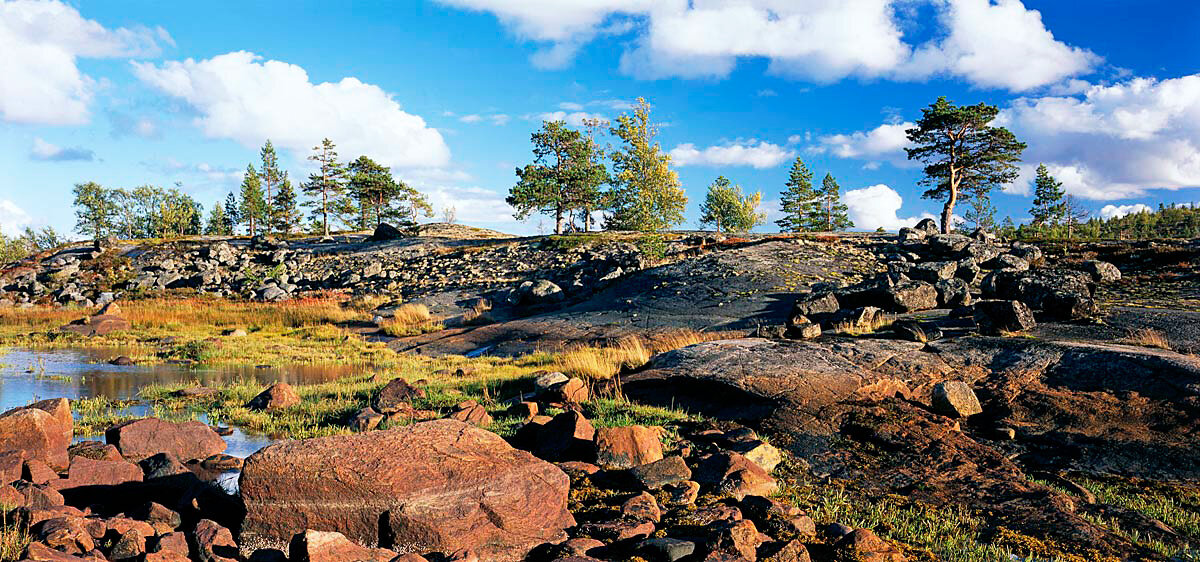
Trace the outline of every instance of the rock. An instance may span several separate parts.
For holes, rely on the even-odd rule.
[[[924,218],[917,223],[913,228],[916,231],[924,234],[927,236],[935,235],[940,233],[940,229],[936,221],[931,218]]]
[[[938,292],[932,284],[921,281],[909,281],[898,283],[887,292],[887,300],[883,303],[885,308],[892,312],[905,313],[932,309],[938,306]]]
[[[1116,266],[1110,263],[1098,260],[1090,260],[1083,262],[1080,266],[1081,270],[1090,274],[1095,282],[1102,283],[1111,283],[1121,279],[1121,272]]]
[[[693,554],[697,550],[694,542],[678,539],[665,537],[645,540],[638,545],[638,552],[652,562],[676,562]]]
[[[1005,271],[1015,271],[1017,272],[1029,270],[1029,263],[1022,258],[1009,254],[1002,254],[985,264],[988,268]]]
[[[551,388],[548,393],[551,401],[569,404],[577,404],[586,402],[590,399],[590,394],[587,383],[576,377],[572,377],[565,382]]]
[[[522,420],[522,421],[527,422],[539,414],[540,409],[537,402],[521,401],[513,404],[507,409],[507,413]]]
[[[557,415],[538,430],[535,440],[534,452],[540,458],[557,461],[576,460],[591,461],[595,455],[595,429],[587,418],[577,411],[568,411]]]
[[[225,454],[215,454],[203,459],[200,463],[201,467],[207,470],[216,471],[227,471],[240,469],[243,463],[243,459]]]
[[[578,530],[580,534],[607,542],[628,541],[633,541],[647,538],[655,532],[655,524],[648,521],[640,521],[625,519],[581,524]]]
[[[369,548],[353,543],[341,533],[309,530],[294,535],[289,546],[290,562],[343,562],[347,561],[364,562],[389,562],[397,556],[396,552],[380,548]]]
[[[117,447],[125,458],[133,460],[141,460],[161,452],[171,453],[182,460],[203,459],[215,454],[223,452],[226,448],[226,443],[212,428],[202,422],[196,421],[173,423],[154,418],[144,418],[119,424],[108,429],[105,433],[106,442]]]
[[[937,302],[938,308],[956,308],[962,306],[970,305],[972,301],[969,284],[962,279],[956,277],[937,281],[934,286],[937,291]]]
[[[717,525],[713,532],[709,541],[709,548],[713,551],[736,555],[752,561],[757,560],[757,548],[762,542],[758,530],[752,521],[743,519],[739,521]]]
[[[648,492],[642,492],[642,493],[627,500],[621,505],[621,512],[623,516],[659,523],[661,516],[661,510],[657,503],[655,497]]]
[[[237,562],[239,555],[238,547],[231,533],[228,529],[209,519],[201,519],[196,525],[193,535],[196,548],[196,558],[201,562]]]
[[[907,274],[911,279],[933,283],[952,278],[957,270],[957,262],[951,261],[936,261],[917,264],[908,270]]]
[[[642,489],[651,490],[656,490],[668,485],[680,483],[692,479],[692,472],[682,457],[678,456],[669,456],[660,460],[635,467],[630,472],[631,476],[638,482]]]
[[[146,538],[134,530],[129,530],[119,536],[110,549],[108,555],[109,559],[119,561],[139,559],[145,554]]]
[[[1014,242],[1011,246],[1011,253],[1016,256],[1030,262],[1040,261],[1043,257],[1043,253],[1041,249],[1034,245],[1020,242]]]
[[[927,235],[923,232],[910,227],[901,227],[898,232],[898,241],[901,243],[917,243],[923,241]]]
[[[183,465],[175,455],[171,453],[158,453],[140,461],[138,465],[142,468],[145,480],[149,480],[172,477],[183,474],[191,474],[187,467]]]
[[[452,419],[477,426],[484,427],[491,425],[493,420],[486,408],[478,404],[470,404],[459,409],[450,414],[450,419]]]
[[[105,336],[112,333],[129,330],[132,326],[128,320],[119,316],[102,314],[85,318],[59,328],[63,331],[73,333],[85,337]]]
[[[569,380],[565,374],[558,372],[543,372],[535,377],[534,382],[534,386],[538,393],[542,393],[547,391],[553,387],[565,383]]]
[[[1082,293],[1069,291],[1054,291],[1042,299],[1041,308],[1045,315],[1052,318],[1066,320],[1074,320],[1090,318],[1099,313],[1099,308],[1093,298]]]
[[[809,321],[804,317],[794,317],[789,320],[789,324],[783,334],[787,339],[797,339],[808,340],[817,338],[822,335],[822,329],[820,325]]]
[[[884,317],[883,311],[879,308],[871,306],[867,306],[849,310],[844,310],[839,312],[834,321],[836,327],[843,330],[850,331],[867,333],[872,332],[877,328]]]
[[[186,535],[181,532],[168,532],[160,535],[150,551],[155,553],[166,552],[182,555],[184,560],[187,560],[187,555],[189,551]]]
[[[129,366],[137,364],[135,361],[127,356],[122,355],[115,358],[111,359],[108,363],[115,366]]]
[[[361,432],[372,430],[378,427],[386,417],[370,407],[366,407],[359,411],[355,415],[351,420],[350,424],[356,431]]]
[[[981,333],[988,335],[1001,335],[1005,333],[1012,333],[1023,332],[1033,329],[1036,325],[1033,315],[1028,306],[1019,301],[995,300],[984,300],[973,304],[974,319]]]
[[[958,266],[955,273],[955,277],[962,280],[969,285],[973,284],[978,280],[981,273],[981,269],[973,258],[966,258],[958,262]]]
[[[599,429],[595,433],[596,460],[598,464],[612,468],[627,469],[663,459],[661,438],[662,432],[661,428],[635,425],[631,426]]]
[[[551,281],[544,279],[534,281],[525,281],[515,288],[509,298],[510,303],[516,305],[533,306],[558,303],[565,299],[565,295],[560,287]]]
[[[942,335],[941,331],[935,327],[931,326],[927,328],[923,326],[916,320],[905,319],[892,323],[891,328],[898,338],[908,341],[919,342],[923,343],[940,339]]]
[[[77,488],[96,486],[112,487],[127,483],[142,482],[143,478],[143,471],[139,466],[124,460],[94,460],[79,456],[72,458],[67,478],[55,481],[52,486],[61,492],[65,492]]]
[[[789,317],[800,316],[811,317],[834,313],[841,309],[835,293],[824,292],[826,293],[817,293],[797,301],[793,306],[792,311]]]
[[[368,241],[376,242],[381,241],[388,241],[401,239],[406,237],[403,231],[392,225],[387,223],[382,223],[377,226],[372,234],[368,239]]]
[[[932,393],[932,405],[935,412],[953,418],[965,418],[982,412],[982,408],[976,395],[969,385],[961,381],[946,381],[935,384]]]
[[[404,378],[395,378],[388,382],[381,390],[375,401],[375,409],[384,414],[392,414],[411,408],[411,401],[425,396],[424,390],[409,384]]]
[[[21,478],[36,484],[46,484],[59,478],[58,474],[43,461],[36,459],[25,460],[21,474]],[[6,480],[9,482],[16,479]]]
[[[37,539],[55,549],[70,554],[79,554],[91,551],[96,545],[84,519],[80,517],[67,516],[54,518],[43,521],[39,526],[37,532]]]
[[[66,562],[96,560],[95,558],[84,558],[56,550],[40,542],[30,542],[26,548],[23,560],[31,562]]]
[[[700,487],[699,483],[690,480],[687,480],[673,484],[664,485],[662,489],[668,493],[668,503],[671,505],[684,506],[693,505],[697,500],[699,495]]]
[[[907,559],[897,548],[885,542],[868,529],[857,529],[844,536],[834,545],[836,551],[844,555],[863,562],[903,562]]]
[[[739,453],[747,459],[767,472],[774,470],[783,460],[782,453],[775,447],[761,440],[755,439],[733,444],[730,448]]]
[[[285,382],[278,382],[271,385],[247,403],[246,407],[252,410],[270,411],[288,408],[300,404],[302,399],[292,386]]]
[[[23,476],[23,468],[26,463],[25,454],[24,450],[9,450],[0,452],[0,484],[6,484],[22,478]]]
[[[139,518],[150,524],[153,530],[156,535],[163,535],[171,533],[179,528],[182,523],[181,515],[177,512],[155,502],[149,502],[139,515]]]
[[[239,484],[247,512],[242,527],[242,539],[267,546],[280,544],[310,527],[336,531],[361,544],[378,545],[381,533],[389,537],[391,545],[399,551],[415,550],[449,552],[464,548],[475,549],[481,557],[499,562],[520,560],[535,545],[564,538],[562,530],[575,524],[566,508],[569,479],[560,469],[511,447],[496,435],[453,420],[437,420],[389,430],[278,443],[264,448],[247,459]]]
[[[25,458],[42,460],[55,469],[65,469],[68,465],[67,449],[70,439],[65,435],[63,426],[54,415],[38,408],[21,408],[7,412],[0,416],[0,450],[15,450],[22,451]]]
[[[68,453],[71,458],[78,456],[83,456],[95,460],[124,460],[117,447],[98,441],[89,441],[74,442],[68,449]]]
[[[955,255],[967,248],[974,241],[967,236],[956,234],[935,234],[927,239],[928,247],[934,252],[945,256]]]

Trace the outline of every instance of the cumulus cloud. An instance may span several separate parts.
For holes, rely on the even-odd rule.
[[[83,18],[76,9],[60,1],[14,0],[0,0],[0,77],[0,120],[31,124],[74,125],[87,123],[90,119],[90,106],[97,83],[78,68],[77,60],[81,58],[111,58],[157,56],[160,52],[159,42],[171,44],[170,36],[160,28],[124,28],[108,29],[95,21]]]
[[[621,71],[639,78],[725,78],[742,58],[766,58],[774,74],[828,83],[846,77],[917,79],[946,75],[966,78],[976,85],[1021,91],[1062,82],[1091,70],[1100,60],[1094,53],[1055,40],[1036,10],[1027,9],[1020,0],[747,0],[539,0],[516,2],[503,0],[439,0],[451,6],[493,13],[520,37],[544,45],[532,58],[538,67],[560,68],[570,63],[581,47],[599,36],[637,33],[621,58]],[[934,39],[918,46],[905,42],[897,12],[921,5],[931,6],[939,16],[931,22]]]
[[[1049,96],[1017,99],[998,117],[998,123],[1008,127],[1030,146],[1022,157],[1030,164],[1017,191],[1027,192],[1035,163],[1044,162],[1069,193],[1092,200],[1109,200],[1136,197],[1154,189],[1170,190],[1200,186],[1200,74],[1169,79],[1135,78],[1110,85],[1095,85],[1076,96]]]
[[[898,69],[898,74],[922,78],[935,75],[960,76],[979,86],[1022,91],[1056,83],[1090,71],[1101,59],[1088,50],[1070,46],[1057,40],[1045,26],[1038,11],[1027,9],[1020,0],[942,0],[934,3],[941,5],[940,21],[950,34],[943,39],[932,41],[916,49],[911,59]]]
[[[563,111],[550,112],[542,113],[535,116],[529,116],[530,119],[536,119],[542,121],[564,121],[568,125],[575,127],[582,127],[585,125],[584,121],[594,119],[604,120],[608,119],[603,115],[598,113],[591,113],[583,111],[573,111],[571,112]]]
[[[817,137],[819,144],[814,148],[818,152],[828,152],[841,158],[905,160],[906,156],[903,149],[909,145],[905,131],[916,126],[911,121],[901,123],[883,124],[869,131],[863,131],[846,134],[836,134]]]
[[[303,68],[282,61],[265,60],[251,52],[238,51],[203,60],[168,61],[161,65],[133,62],[134,72],[142,81],[167,95],[186,102],[199,114],[194,123],[209,137],[232,139],[249,148],[258,148],[269,138],[277,146],[304,156],[325,137],[336,141],[340,153],[349,157],[365,154],[385,165],[400,167],[439,167],[449,164],[450,152],[440,133],[418,116],[405,112],[394,97],[376,86],[348,76],[337,82],[312,83]]]
[[[1132,214],[1147,212],[1151,212],[1152,208],[1144,204],[1139,203],[1137,204],[1122,205],[1118,206],[1110,204],[1101,208],[1099,212],[1100,216],[1105,219],[1120,218]]]
[[[879,184],[864,188],[846,191],[841,198],[848,208],[848,213],[856,228],[870,230],[874,230],[881,227],[887,230],[896,230],[905,226],[912,226],[922,218],[936,218],[931,213],[923,212],[917,216],[902,218],[898,216],[903,203],[901,195],[887,185]]]
[[[10,236],[18,235],[23,228],[31,224],[32,220],[31,216],[14,202],[7,199],[0,199],[0,233]]]
[[[795,152],[782,146],[763,141],[752,141],[746,142],[737,142],[707,147],[702,149],[691,143],[680,144],[670,151],[673,163],[679,166],[747,166],[759,169],[775,167],[795,156]]]
[[[30,153],[30,158],[34,160],[62,162],[67,161],[93,161],[95,157],[94,151],[81,147],[62,147],[48,142],[40,138],[35,138]]]

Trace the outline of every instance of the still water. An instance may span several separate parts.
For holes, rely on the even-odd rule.
[[[265,386],[280,381],[296,384],[308,384],[333,380],[356,373],[351,367],[302,365],[264,368],[240,367],[199,368],[180,365],[128,366],[109,365],[108,361],[123,354],[120,349],[97,349],[83,348],[44,350],[34,350],[18,348],[0,348],[0,412],[43,399],[63,397],[70,399],[101,397],[120,400],[136,400],[141,389],[149,384],[175,384],[197,382],[204,386],[218,388],[225,383],[253,379]],[[227,454],[243,458],[274,441],[266,436],[247,434],[234,426],[234,434],[223,437],[228,445]],[[148,415],[149,405],[139,404],[128,409],[132,415]],[[76,439],[102,439],[102,436],[81,436]]]

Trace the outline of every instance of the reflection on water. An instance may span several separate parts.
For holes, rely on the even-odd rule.
[[[328,381],[355,374],[354,368],[347,366],[286,365],[267,368],[243,367],[209,367],[197,368],[179,365],[131,366],[109,365],[108,361],[123,354],[120,349],[75,349],[35,350],[9,348],[0,350],[0,412],[43,399],[63,397],[70,399],[101,397],[120,400],[137,399],[141,388],[153,384],[186,384],[194,381],[204,386],[219,387],[224,384],[244,380],[254,380],[264,385],[279,381],[295,384],[308,384]],[[234,427],[234,434],[225,437],[228,447],[227,454],[243,457],[274,441],[265,436],[249,435]],[[135,405],[129,411],[135,415],[147,415],[148,405]]]

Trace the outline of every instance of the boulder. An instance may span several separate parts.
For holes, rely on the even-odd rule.
[[[193,535],[196,551],[196,558],[201,562],[236,562],[239,557],[239,550],[230,530],[209,519],[201,519],[196,525]]]
[[[458,408],[450,414],[449,418],[455,420],[481,427],[492,425],[493,419],[484,406],[471,401],[467,403],[460,404]]]
[[[120,316],[114,315],[101,314],[88,317],[60,327],[61,331],[73,333],[86,337],[104,336],[112,333],[131,329],[131,323],[126,319]]]
[[[1100,283],[1109,283],[1117,281],[1121,279],[1121,272],[1116,266],[1110,263],[1098,260],[1089,260],[1084,262],[1080,266],[1081,270],[1090,274],[1095,282]]]
[[[368,239],[368,241],[387,241],[400,239],[406,237],[403,231],[393,225],[386,223],[382,223],[377,226],[372,234]]]
[[[563,403],[580,403],[587,402],[591,396],[587,384],[583,380],[576,377],[572,377],[566,381],[550,388],[548,393],[548,398],[552,401]]]
[[[386,417],[369,406],[359,411],[355,415],[351,420],[350,425],[357,431],[362,432],[372,430],[378,427]]]
[[[117,447],[124,457],[131,460],[141,460],[156,454],[166,452],[184,460],[203,459],[226,450],[226,443],[212,428],[203,422],[195,421],[174,423],[154,418],[144,418],[119,424],[108,429],[105,433],[106,442]]]
[[[23,408],[9,411],[0,416],[0,451],[15,450],[22,451],[25,458],[42,460],[56,470],[66,469],[68,465],[68,449],[69,439],[64,432],[62,425],[54,415],[38,408]]]
[[[248,402],[245,406],[252,410],[269,411],[282,409],[294,406],[300,404],[302,399],[292,386],[285,382],[277,382],[267,388]]]
[[[957,262],[951,261],[936,261],[917,264],[907,270],[907,274],[911,279],[933,283],[953,277],[957,269]]]
[[[783,336],[789,339],[800,339],[805,340],[814,339],[820,337],[823,333],[820,324],[809,321],[806,317],[798,316],[789,320],[789,324],[784,331]]]
[[[375,409],[384,414],[392,414],[411,408],[411,402],[415,399],[426,396],[424,390],[410,384],[404,378],[395,378],[388,382],[381,390],[375,401]]]
[[[631,476],[638,482],[643,489],[654,490],[670,485],[687,481],[692,478],[692,472],[682,457],[678,456],[669,456],[657,461],[635,467],[630,472]]]
[[[346,561],[365,562],[389,562],[398,556],[396,552],[380,548],[369,548],[353,543],[339,532],[307,530],[292,537],[289,547],[290,562],[342,562]]]
[[[811,295],[799,300],[794,303],[790,317],[800,316],[811,317],[827,314],[831,314],[836,312],[841,309],[835,293],[824,292]]]
[[[932,236],[927,240],[927,244],[931,251],[945,256],[956,255],[968,247],[974,241],[967,236],[956,234],[937,234]]]
[[[535,545],[565,539],[564,529],[576,523],[566,508],[569,480],[561,470],[509,445],[497,435],[454,420],[437,420],[384,431],[283,442],[264,448],[247,459],[239,482],[247,513],[241,529],[244,543],[280,547],[296,534],[310,529],[339,532],[358,544],[387,546],[399,551],[429,551],[450,552],[467,548],[475,550],[481,558],[502,562],[521,560]]]
[[[939,281],[934,285],[937,292],[937,302],[939,308],[955,308],[971,304],[972,298],[969,287],[967,282],[960,278],[956,277]]]
[[[1027,331],[1035,327],[1036,323],[1032,313],[1028,306],[1019,301],[1005,300],[982,300],[973,305],[973,313],[974,319],[981,333],[988,335],[1000,335],[1004,333],[1014,333]]]
[[[1004,271],[1025,271],[1029,269],[1029,264],[1026,260],[1011,254],[1002,254],[984,264],[987,268]]]
[[[932,405],[935,412],[953,418],[964,418],[983,412],[982,407],[975,393],[967,383],[960,381],[944,381],[934,385],[932,393]]]
[[[59,424],[65,437],[69,442],[74,438],[73,427],[73,417],[69,401],[65,398],[56,398],[43,400],[21,407],[15,408],[0,415],[1,416],[10,414],[20,410],[29,409],[38,409],[46,412],[52,415]]]
[[[554,461],[563,461],[576,460],[591,461],[595,455],[595,429],[588,419],[580,412],[571,410],[555,416],[538,430],[535,439],[534,452],[541,458]]]
[[[80,456],[71,459],[70,467],[67,473],[67,478],[53,481],[51,487],[63,492],[73,489],[94,486],[116,486],[127,483],[142,482],[143,478],[143,470],[137,465],[124,460],[95,460]]]
[[[560,286],[546,279],[540,280],[523,282],[515,288],[509,296],[510,304],[532,306],[559,303],[566,297]]]
[[[881,303],[885,309],[891,312],[903,313],[934,309],[938,304],[938,292],[932,284],[921,281],[908,281],[898,283],[886,292],[887,298],[885,302]]]
[[[595,434],[596,462],[600,465],[613,468],[626,469],[663,459],[661,438],[662,428],[634,425],[625,427],[605,428],[597,430]]]
[[[927,236],[935,235],[940,233],[940,229],[936,221],[931,218],[924,218],[917,223],[912,229]]]

